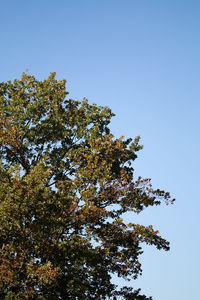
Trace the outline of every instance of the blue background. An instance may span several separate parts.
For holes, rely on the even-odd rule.
[[[111,125],[112,130],[116,136],[134,137],[139,134],[144,148],[139,154],[134,166],[136,176],[151,177],[153,186],[169,191],[177,200],[174,206],[164,206],[148,209],[139,216],[126,216],[131,221],[148,225],[152,224],[166,238],[171,242],[171,252],[158,251],[154,248],[145,246],[142,258],[144,276],[133,282],[134,288],[141,287],[144,293],[154,296],[155,300],[199,299],[199,275],[200,263],[199,218],[200,202],[198,190],[200,179],[199,175],[200,165],[199,119],[200,107],[199,91],[200,71],[200,2],[193,0],[189,1],[179,0],[114,0],[67,0],[19,1],[1,0],[0,5],[0,26],[1,30],[0,47],[0,82],[20,77],[26,69],[40,80],[46,78],[51,71],[56,71],[58,79],[67,78],[67,88],[71,97],[80,100],[86,96],[90,103],[109,106],[116,114]],[[123,283],[115,278],[115,282]]]

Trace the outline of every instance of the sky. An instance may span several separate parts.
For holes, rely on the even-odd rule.
[[[111,124],[112,132],[117,136],[133,137],[140,135],[144,149],[138,153],[138,159],[134,162],[135,176],[152,178],[153,187],[168,190],[176,201],[173,206],[163,206],[148,209],[138,216],[127,216],[131,221],[148,225],[160,230],[161,235],[171,242],[171,252],[159,251],[153,247],[144,246],[144,253],[141,258],[143,274],[139,279],[131,283],[136,288],[141,287],[144,294],[153,296],[153,300],[178,300],[199,299],[200,242],[199,237],[199,224],[200,199],[197,189],[199,185],[200,153],[199,131],[200,127],[199,117],[200,111],[200,2],[193,0],[103,0],[99,1],[89,0],[36,0],[32,1],[18,0],[1,0],[0,5],[1,12],[0,25],[1,30],[0,49],[0,82],[19,78],[26,69],[38,79],[44,79],[52,72],[57,72],[57,79],[67,79],[67,89],[70,93],[70,98],[80,100],[87,96],[89,103],[109,106],[116,115]],[[120,285],[122,280],[115,279]]]

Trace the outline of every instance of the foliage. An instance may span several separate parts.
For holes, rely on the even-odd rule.
[[[134,224],[126,224],[123,219],[123,214],[130,211],[138,214],[146,207],[160,204],[163,199],[167,203],[172,203],[169,193],[159,190],[154,190],[149,179],[133,178],[132,162],[136,159],[136,152],[142,148],[139,144],[139,136],[134,140],[121,138],[115,139],[108,127],[113,114],[109,108],[95,105],[89,105],[86,99],[81,102],[66,99],[65,80],[59,81],[55,79],[55,73],[51,73],[48,79],[39,82],[32,76],[24,73],[20,80],[4,82],[0,84],[0,229],[0,299],[118,299],[150,299],[127,287],[120,290],[111,281],[112,273],[126,279],[135,278],[141,274],[141,266],[138,257],[142,252],[141,243],[153,244],[159,249],[169,250],[169,243],[150,227]]]

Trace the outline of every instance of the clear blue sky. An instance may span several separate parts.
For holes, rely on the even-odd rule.
[[[1,30],[0,47],[0,82],[18,77],[27,69],[39,79],[43,79],[52,71],[56,71],[58,79],[66,78],[71,98],[81,99],[87,97],[90,103],[110,106],[116,115],[111,126],[116,136],[134,137],[140,134],[144,145],[135,164],[136,175],[152,178],[153,185],[169,191],[177,200],[174,206],[147,209],[142,215],[132,220],[136,222],[154,226],[159,229],[162,235],[171,241],[171,252],[160,252],[151,247],[145,247],[145,252],[142,258],[143,266],[143,276],[132,284],[136,287],[141,287],[144,293],[154,296],[154,300],[200,299],[199,284],[200,255],[199,224],[200,198],[198,194],[200,162],[199,156],[200,152],[199,132],[200,98],[200,1],[168,0],[103,0],[99,1],[89,0],[36,0],[32,1],[18,0],[2,0],[0,7],[1,12],[0,25]]]

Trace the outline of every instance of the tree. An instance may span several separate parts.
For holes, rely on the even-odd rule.
[[[111,280],[112,273],[126,279],[135,278],[142,273],[139,257],[142,252],[142,242],[153,245],[160,249],[169,250],[169,243],[164,239],[150,226],[146,227],[138,224],[126,224],[122,217],[127,212],[139,213],[148,206],[158,205],[162,202],[173,203],[170,194],[158,189],[154,190],[151,185],[150,179],[134,178],[132,164],[136,157],[136,152],[143,147],[139,144],[139,136],[134,140],[121,138],[115,139],[108,127],[113,114],[109,108],[88,104],[86,99],[80,102],[66,98],[65,80],[59,81],[55,79],[55,73],[51,73],[48,79],[39,82],[34,76],[24,73],[20,80],[9,81],[0,83],[0,232],[0,299],[132,299],[153,299],[140,294],[139,290],[135,290],[125,287],[120,290]]]

